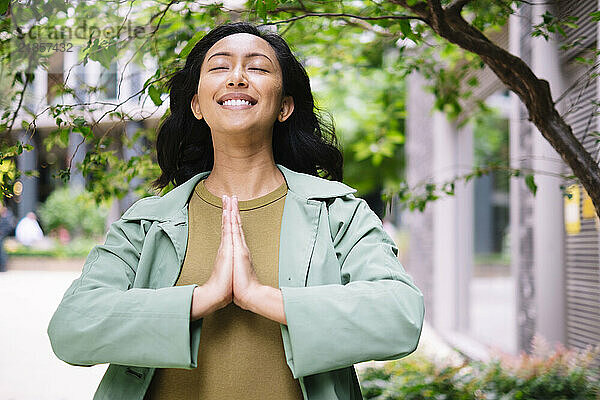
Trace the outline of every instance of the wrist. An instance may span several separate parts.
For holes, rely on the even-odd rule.
[[[260,300],[261,296],[263,296],[265,286],[261,284],[256,284],[256,285],[249,287],[244,296],[242,300],[242,308],[249,311],[256,313],[257,309],[256,305],[257,305]]]
[[[207,283],[203,285],[204,286],[212,301],[210,307],[213,312],[225,307],[231,302],[231,295],[227,296],[223,295],[222,291],[217,290],[212,284]]]
[[[227,305],[226,299],[223,299],[222,296],[218,296],[212,286],[205,284],[206,285],[201,285],[194,288],[192,300],[192,307],[191,316],[192,320],[196,320],[208,315]]]

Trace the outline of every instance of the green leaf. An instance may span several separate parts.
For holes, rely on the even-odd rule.
[[[410,24],[409,20],[400,20],[399,23],[399,27],[402,34],[407,38],[411,37],[413,34]]]
[[[537,191],[537,185],[536,185],[534,180],[534,176],[530,174],[527,174],[525,178],[525,182],[530,191],[535,195]]]
[[[473,76],[475,77],[471,77],[467,82],[468,85],[473,87],[478,85],[478,81],[477,77]]]
[[[60,142],[65,146],[63,147],[67,147],[69,143],[69,130],[67,129],[62,129],[60,133]]]
[[[9,0],[0,0],[0,14],[4,14],[7,12],[8,8],[8,6],[10,2]]]
[[[91,52],[89,58],[100,63],[104,68],[109,69],[111,64],[117,57],[117,51],[116,42],[109,45],[98,43],[98,38],[94,42],[94,46],[92,46]]]
[[[154,85],[150,85],[148,89],[148,93],[153,102],[156,106],[160,106],[163,102],[160,97],[160,92]]]
[[[86,126],[77,126],[73,128],[74,133],[75,132],[77,132],[81,133],[82,136],[87,139],[92,139],[93,137],[92,131],[90,127]]]
[[[181,58],[185,58],[197,43],[206,33],[207,32],[201,31],[197,31],[192,37],[181,51],[179,55]]]
[[[143,88],[145,89],[149,86],[151,82],[159,77],[160,71],[158,68],[153,75],[144,82]]]
[[[258,14],[261,19],[266,20],[267,11],[266,0],[256,0],[256,9]]]
[[[83,117],[79,116],[73,120],[73,122],[74,124],[79,127],[84,126],[86,123],[85,119]]]

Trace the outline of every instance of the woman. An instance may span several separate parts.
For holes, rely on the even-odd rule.
[[[423,297],[397,259],[398,249],[366,202],[352,194],[357,191],[342,183],[342,158],[332,130],[322,123],[316,114],[307,74],[282,38],[243,22],[218,26],[201,39],[187,57],[186,65],[170,80],[170,115],[161,126],[156,147],[162,174],[154,183],[159,189],[171,182],[176,187],[163,197],[153,196],[136,201],[109,229],[105,244],[96,246],[88,256],[81,276],[70,285],[47,328],[55,354],[67,363],[83,366],[111,362],[96,392],[95,399],[347,399],[362,398],[353,364],[361,361],[397,359],[411,353],[417,347],[424,315]],[[318,169],[333,179],[319,178]]]

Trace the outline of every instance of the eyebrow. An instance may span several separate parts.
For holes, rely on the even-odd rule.
[[[244,55],[245,58],[249,58],[254,57],[261,56],[266,58],[273,64],[272,60],[269,57],[264,54],[254,52],[256,53],[248,53]],[[212,57],[219,56],[232,56],[232,53],[228,52],[219,52],[212,55],[208,58],[207,63]]]

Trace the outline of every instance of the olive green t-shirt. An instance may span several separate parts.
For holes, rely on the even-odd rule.
[[[303,400],[299,381],[294,378],[286,362],[279,323],[241,308],[233,303],[203,318],[198,355],[198,367],[190,370],[173,368],[157,368],[144,400],[221,400],[225,399],[262,400]],[[280,229],[287,186],[285,182],[278,188],[258,198],[238,202],[245,238],[258,279],[263,284],[278,288],[278,264]],[[204,284],[211,274],[221,238],[222,199],[208,191],[202,179],[196,186],[189,203],[189,229],[188,244],[181,273],[175,285]]]

